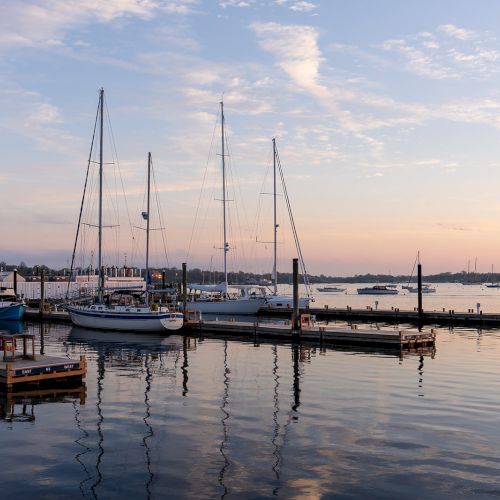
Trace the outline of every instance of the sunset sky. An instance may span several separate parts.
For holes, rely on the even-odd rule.
[[[276,136],[305,259],[310,272],[337,275],[371,272],[409,273],[419,249],[426,273],[463,270],[477,258],[479,271],[500,270],[500,2],[495,1],[308,0],[48,0],[15,2],[0,0],[0,143],[2,154],[0,165],[0,261],[65,267],[71,254],[100,87],[104,87],[123,182],[135,223],[143,193],[147,151],[152,151],[168,241],[169,265],[179,266],[186,258],[190,267],[220,267],[217,191],[219,157],[212,151],[212,163],[207,163],[221,95],[224,99],[235,189],[234,239],[232,268],[260,272],[270,272],[270,246],[254,242],[272,238],[270,204],[269,185],[262,184],[271,161],[271,138]],[[280,246],[281,270],[288,271],[294,251],[283,220]],[[122,265],[126,247],[125,209],[121,209],[120,242],[116,265]],[[200,235],[192,236],[197,205],[199,210]],[[206,170],[205,192],[199,196]],[[164,265],[156,253],[154,264]]]

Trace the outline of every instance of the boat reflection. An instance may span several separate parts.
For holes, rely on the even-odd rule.
[[[24,331],[24,323],[21,321],[10,321],[0,320],[0,333],[7,333],[14,334],[23,333]]]

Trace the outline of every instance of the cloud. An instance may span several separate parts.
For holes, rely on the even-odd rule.
[[[276,64],[287,74],[299,89],[305,90],[321,103],[338,121],[343,131],[347,133],[352,133],[360,140],[368,144],[374,156],[380,156],[384,146],[382,142],[366,135],[361,132],[362,126],[352,117],[351,113],[342,109],[337,101],[346,93],[341,89],[332,85],[326,86],[322,81],[319,69],[324,60],[318,45],[319,34],[316,28],[305,25],[284,25],[273,22],[251,24],[251,28],[256,34],[261,47],[275,56],[277,60]]]
[[[274,0],[274,3],[279,6],[286,6],[291,10],[297,12],[309,12],[317,8],[319,6],[312,2],[307,1],[303,0]]]
[[[253,0],[248,1],[238,0],[222,0],[220,1],[219,2],[219,6],[225,9],[225,8],[230,7],[243,8],[250,7],[250,6],[253,2]]]
[[[438,30],[442,32],[446,35],[452,38],[455,38],[459,40],[466,41],[471,40],[477,37],[476,33],[473,31],[460,28],[452,24],[447,24],[438,26]]]
[[[93,22],[104,23],[110,23],[116,20],[136,17],[147,20],[151,18],[160,11],[179,14],[187,14],[191,12],[193,6],[197,4],[198,0],[107,0],[103,2],[96,0],[34,0],[25,2],[10,2],[2,7],[2,16],[0,20],[0,48],[27,47],[41,47],[62,46],[66,35],[73,27]]]
[[[61,112],[57,107],[43,99],[38,93],[25,90],[17,86],[10,85],[5,82],[0,82],[0,105],[4,111],[0,119],[0,128],[16,133],[33,141],[38,149],[55,151],[61,153],[66,153],[76,146],[79,142],[75,137],[65,131],[62,127],[64,121]]]
[[[388,52],[397,52],[403,55],[406,60],[405,69],[413,73],[423,76],[435,79],[458,78],[459,75],[451,68],[441,63],[434,60],[433,57],[427,54],[421,49],[408,44],[405,40],[396,39],[386,41],[381,44],[381,48]],[[426,41],[424,44],[428,49],[431,42]]]
[[[497,48],[497,41],[487,33],[480,33],[447,24],[437,27],[434,32],[422,32],[399,39],[386,40],[378,47],[387,52],[392,52],[401,55],[404,62],[402,67],[407,71],[420,76],[436,80],[469,78],[474,79],[485,79],[498,72],[498,60],[500,60],[500,52]]]
[[[308,12],[313,10],[317,8],[317,5],[311,2],[305,1],[296,1],[288,8],[293,11],[304,12]]]

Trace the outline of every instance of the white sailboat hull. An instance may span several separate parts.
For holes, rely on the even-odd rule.
[[[77,326],[91,329],[108,330],[135,331],[152,331],[179,330],[183,325],[183,313],[174,312],[150,311],[143,308],[130,311],[113,310],[106,307],[99,309],[91,309],[92,306],[72,306],[67,308],[72,321]]]
[[[250,299],[245,299],[215,300],[205,300],[189,301],[187,304],[187,308],[192,311],[205,314],[241,315],[255,315],[261,307],[265,307],[266,299],[264,298],[252,298]]]

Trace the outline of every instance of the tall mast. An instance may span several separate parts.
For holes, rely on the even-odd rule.
[[[227,264],[227,253],[229,249],[229,245],[227,241],[227,233],[226,210],[226,187],[225,164],[225,145],[224,122],[224,114],[223,101],[220,102],[221,114],[221,147],[222,169],[222,188],[223,220],[223,243],[224,265],[224,287],[225,299],[228,295],[228,287]]]
[[[148,285],[149,279],[149,244],[150,222],[150,185],[151,163],[151,154],[149,151],[148,156],[148,162],[147,185],[147,203],[146,226],[146,286],[146,290]],[[148,304],[148,295],[146,292],[146,304]]]
[[[274,138],[272,139],[273,147],[273,201],[274,223],[274,256],[273,277],[274,295],[277,295],[277,233],[278,229],[277,220],[277,203],[276,180],[276,139]]]
[[[99,165],[99,205],[98,238],[98,298],[100,303],[102,304],[104,283],[104,276],[102,260],[102,237],[103,215],[103,125],[104,117],[103,119],[104,110],[103,112],[104,98],[104,89],[100,88],[100,95],[99,103],[100,111],[100,142]]]

